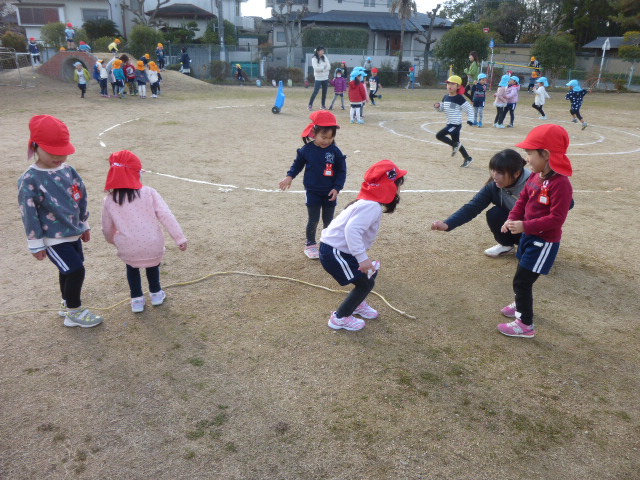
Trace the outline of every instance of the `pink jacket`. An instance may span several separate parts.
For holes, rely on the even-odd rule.
[[[506,98],[507,91],[507,87],[498,87],[498,88],[495,95],[496,98],[494,103],[505,106],[507,102],[507,96]]]
[[[520,86],[519,84],[515,84],[510,86],[509,86],[506,93],[507,103],[518,103],[519,99],[519,94]]]
[[[107,242],[115,244],[119,258],[132,267],[141,268],[147,268],[159,265],[163,258],[165,250],[165,238],[160,223],[165,227],[177,245],[181,245],[187,241],[181,228],[171,211],[157,191],[151,187],[143,186],[139,191],[141,197],[137,197],[131,202],[125,200],[121,206],[109,195],[103,200],[102,221],[102,230]]]

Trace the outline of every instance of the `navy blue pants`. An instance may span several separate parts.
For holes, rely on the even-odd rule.
[[[51,246],[46,249],[47,256],[59,270],[59,282],[62,299],[66,302],[66,306],[71,309],[75,309],[81,307],[81,292],[85,276],[85,269],[83,265],[84,259],[82,245],[82,241],[79,239],[73,242],[66,242]]]
[[[494,236],[495,240],[501,245],[506,246],[513,246],[519,243],[522,234],[513,234],[510,232],[505,233],[501,232],[501,228],[508,218],[510,212],[504,208],[497,205],[486,211],[486,217],[487,223]]]
[[[130,288],[131,298],[137,298],[143,296],[141,277],[139,268],[133,267],[127,264],[126,266],[127,274],[127,278]],[[158,266],[146,268],[146,274],[149,285],[149,291],[152,293],[158,293],[161,289],[159,264]]]

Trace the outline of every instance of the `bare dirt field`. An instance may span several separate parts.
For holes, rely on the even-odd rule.
[[[386,216],[370,256],[383,264],[375,290],[414,320],[369,297],[382,314],[361,332],[332,331],[326,321],[345,295],[287,280],[230,273],[211,276],[199,282],[180,285],[222,271],[289,277],[340,290],[319,263],[303,256],[305,212],[301,178],[295,180],[291,192],[275,192],[301,144],[299,134],[308,122],[308,89],[289,89],[282,114],[271,114],[277,91],[270,87],[214,87],[168,71],[161,99],[102,99],[94,81],[83,101],[76,86],[41,77],[35,90],[0,86],[0,201],[2,310],[0,320],[0,479],[218,479],[223,480],[640,479],[640,378],[639,277],[640,142],[639,95],[588,94],[582,112],[591,125],[584,131],[571,122],[563,91],[552,91],[546,115],[570,131],[575,205],[566,223],[559,256],[550,275],[541,277],[534,287],[537,336],[528,340],[499,335],[500,308],[511,302],[515,257],[488,259],[482,251],[495,243],[482,216],[450,233],[430,231],[431,221],[445,219],[486,183],[491,154],[518,143],[539,121],[526,92],[522,93],[514,130],[463,127],[462,140],[476,161],[466,170],[434,136],[446,118],[431,108],[445,90],[384,90],[379,106],[366,108],[366,125],[349,125],[347,114],[339,110],[338,146],[348,155],[349,176],[337,210],[354,199],[367,167],[387,157],[409,171],[397,212]],[[38,262],[29,254],[17,204],[16,181],[27,166],[28,120],[35,114],[53,114],[68,123],[77,152],[67,160],[81,174],[88,188],[93,237],[85,246],[87,276],[83,294],[84,305],[101,309],[106,322],[94,329],[65,328],[57,312],[59,297],[56,268],[47,260]],[[125,148],[139,154],[147,171],[142,182],[157,189],[169,204],[190,241],[185,253],[168,241],[161,277],[169,298],[164,305],[132,314],[124,266],[100,232],[100,212],[109,154]],[[493,106],[486,107],[485,125],[492,124]]]

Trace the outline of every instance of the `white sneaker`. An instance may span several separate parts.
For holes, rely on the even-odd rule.
[[[309,258],[312,259],[319,259],[319,251],[317,243],[312,245],[307,245],[304,250],[305,255]]]
[[[151,303],[154,307],[155,306],[161,305],[164,301],[166,297],[165,291],[161,290],[159,292],[151,293],[150,294],[151,299]]]
[[[142,297],[138,297],[134,298],[131,299],[131,306],[132,312],[137,313],[143,312],[145,307],[145,298],[143,295]]]
[[[508,254],[515,252],[515,246],[506,246],[499,244],[495,245],[495,246],[488,249],[484,251],[485,255],[490,257],[495,258]]]
[[[542,120],[546,120],[547,118],[547,116],[540,116],[539,119]]]
[[[379,313],[364,300],[354,311],[352,315],[358,315],[366,319],[374,319],[378,317]]]

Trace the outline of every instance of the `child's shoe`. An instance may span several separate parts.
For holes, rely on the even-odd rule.
[[[577,118],[573,118],[572,121],[572,123],[577,123],[578,121],[578,119]]]
[[[354,124],[355,122],[354,118],[353,120],[352,118],[350,121],[351,124]]]
[[[358,315],[366,319],[374,319],[379,316],[379,312],[366,303],[366,301],[364,301],[354,310],[353,315]]]
[[[308,105],[308,110],[311,111],[312,111],[312,105]]]
[[[463,162],[460,166],[461,168],[465,168],[469,166],[473,161],[473,158],[471,157],[466,157]]]
[[[539,119],[542,120],[546,120],[547,118],[546,114],[545,116],[540,116]]]
[[[483,128],[483,126],[482,122],[478,122],[478,125],[477,123],[478,128]]]
[[[329,327],[335,330],[344,329],[350,331],[357,331],[362,329],[365,325],[365,321],[351,316],[341,318],[336,316],[336,312],[333,312],[328,322]]]
[[[588,124],[586,121],[582,123],[582,128],[580,129],[585,130],[587,128]]]
[[[501,313],[506,317],[511,318],[515,318],[516,316],[516,303],[514,302],[510,304],[501,309]]]
[[[382,99],[382,95],[377,95],[377,97],[378,99]]]
[[[77,327],[88,328],[96,326],[103,322],[103,318],[91,312],[87,309],[77,308],[79,309],[70,310],[65,313],[64,325],[68,327]]]
[[[309,245],[305,246],[304,252],[307,257],[311,259],[318,259],[319,257],[319,252],[317,244],[311,244],[313,245]]]
[[[364,124],[366,123],[364,119],[360,119],[356,122],[359,124]]]
[[[132,298],[131,301],[131,308],[133,313],[139,313],[144,311],[145,305],[145,298],[146,297],[142,296],[140,297]]]
[[[501,129],[507,128],[502,124],[499,124],[495,127]]]
[[[158,291],[160,292],[150,293],[151,303],[154,306],[158,306],[162,304],[166,298],[166,293],[162,290]]]
[[[345,110],[345,107],[343,106],[340,108],[343,110]]]
[[[505,127],[507,128],[514,128],[514,125],[512,124],[510,124]]]
[[[60,310],[58,311],[58,315],[62,317],[65,317],[67,313],[67,311],[66,300],[62,299],[60,305]]]
[[[507,336],[515,337],[532,338],[535,336],[536,332],[534,325],[525,325],[519,318],[514,321],[509,323],[499,324],[497,328],[503,334]]]
[[[452,152],[451,156],[453,157],[457,153],[461,146],[461,142],[457,142],[452,148]]]

